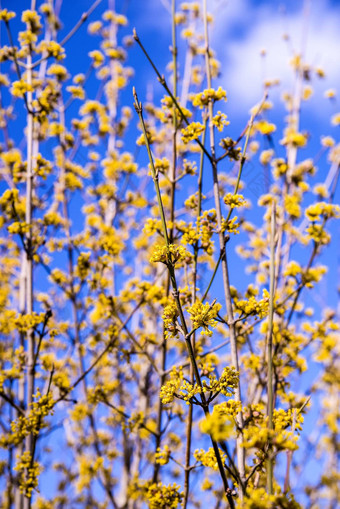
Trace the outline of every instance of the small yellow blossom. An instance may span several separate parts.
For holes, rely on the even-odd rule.
[[[59,81],[63,81],[67,79],[67,71],[65,67],[59,64],[53,64],[48,68],[47,73],[48,75],[52,75],[56,77]]]
[[[194,140],[198,139],[204,130],[204,125],[199,122],[192,122],[186,127],[181,130],[183,143],[190,143],[188,142]]]
[[[159,262],[167,264],[172,263],[174,264],[178,262],[191,262],[192,256],[183,246],[179,245],[170,244],[169,246],[163,245],[156,245],[150,258],[150,262]]]
[[[218,111],[216,115],[213,117],[212,122],[215,127],[221,132],[225,126],[229,125],[229,123],[231,122],[227,121],[227,115],[223,113],[220,111]]]
[[[334,139],[330,136],[322,136],[321,138],[321,142],[322,146],[327,147],[332,147],[336,144],[335,143]]]
[[[210,101],[215,102],[222,99],[226,101],[227,100],[226,91],[221,88],[223,87],[220,87],[216,90],[212,88],[206,89],[202,92],[197,94],[192,98],[192,102],[193,106],[197,106],[201,108],[208,105]]]
[[[11,21],[9,20],[13,18],[16,16],[15,12],[11,11],[8,11],[8,9],[1,9],[0,12],[0,21],[4,21],[6,22]]]
[[[149,509],[176,509],[182,501],[183,495],[184,494],[179,491],[180,487],[175,484],[166,486],[161,483],[153,483],[148,486],[145,496],[146,500],[147,500]]]
[[[329,89],[325,91],[324,95],[326,98],[333,99],[336,97],[336,91],[333,89]]]
[[[233,208],[242,206],[246,204],[246,200],[244,199],[243,195],[237,194],[229,193],[224,196],[224,203],[229,206],[233,209]]]
[[[235,303],[236,311],[243,315],[247,316],[252,315],[262,318],[268,314],[269,308],[269,293],[265,288],[263,291],[263,299],[257,302],[256,297],[252,296],[247,300],[241,300],[235,299]]]
[[[183,373],[182,369],[173,368],[170,374],[170,379],[161,387],[160,396],[161,401],[165,405],[173,402],[174,398],[182,383],[183,379]]]
[[[270,123],[264,120],[260,120],[260,121],[254,123],[254,128],[258,130],[261,134],[266,135],[272,134],[272,133],[276,131],[276,127],[275,124]]]
[[[291,128],[287,128],[285,131],[285,135],[283,139],[279,142],[283,145],[289,145],[289,144],[293,145],[297,147],[303,147],[305,146],[307,142],[307,138],[305,134],[301,133],[298,132]]]
[[[217,324],[216,317],[218,313],[221,308],[221,305],[217,303],[212,305],[208,303],[203,304],[200,300],[191,305],[187,310],[191,317],[192,322],[195,329],[201,328],[202,326],[203,330],[201,332],[202,335],[212,336],[213,332],[208,327],[216,327]]]
[[[204,449],[196,450],[195,450],[194,454],[194,458],[204,466],[209,467],[216,471],[218,470],[218,465],[215,453],[213,448],[211,448],[207,451],[202,450]],[[226,455],[222,452],[224,451],[219,450],[222,462],[223,463],[226,459]]]
[[[163,449],[161,449],[158,447],[156,452],[155,455],[155,461],[156,463],[161,465],[165,465],[169,462],[171,451],[168,445],[165,445]]]
[[[340,125],[340,112],[335,114],[334,114],[331,119],[331,121],[332,125],[336,126]]]

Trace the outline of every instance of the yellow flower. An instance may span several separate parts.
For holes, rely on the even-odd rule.
[[[203,329],[201,332],[202,335],[212,336],[212,332],[208,327],[216,327],[217,323],[215,319],[218,313],[222,306],[218,303],[211,305],[208,303],[204,304],[200,301],[196,301],[192,306],[186,309],[191,316],[193,328],[197,329],[202,327]]]
[[[155,461],[157,464],[164,465],[168,463],[169,461],[171,452],[169,446],[167,445],[165,445],[162,451],[158,446],[156,453],[155,454]]]
[[[233,432],[234,428],[234,424],[232,420],[220,414],[214,410],[214,412],[201,421],[199,426],[202,433],[209,434],[214,440],[218,441],[222,441],[230,438]]]
[[[217,111],[219,112],[213,117],[212,122],[215,127],[221,132],[225,126],[229,125],[229,123],[231,122],[227,121],[227,115],[221,112],[222,111]]]
[[[211,448],[207,451],[202,450],[204,449],[196,450],[195,450],[194,454],[194,458],[204,466],[209,467],[216,471],[218,470],[218,465],[215,453],[213,448]],[[224,451],[219,450],[222,462],[223,464],[226,459],[226,455],[222,452]]]
[[[192,102],[193,106],[197,106],[201,108],[202,109],[203,107],[208,105],[210,101],[215,102],[222,99],[226,101],[227,99],[226,95],[226,91],[221,88],[223,87],[220,87],[216,90],[212,88],[206,89],[202,92],[197,94],[192,98]]]
[[[26,93],[31,91],[33,90],[32,85],[27,84],[22,78],[21,80],[15,81],[12,82],[12,86],[11,91],[12,95],[16,97],[23,97]]]
[[[0,11],[0,20],[7,22],[11,19],[15,17],[16,16],[15,12],[11,11],[8,11],[8,9],[3,9],[1,10]]]
[[[302,134],[291,128],[287,128],[285,131],[285,135],[283,139],[279,142],[283,145],[287,145],[289,144],[293,145],[297,147],[303,147],[307,144],[307,139],[306,135]]]
[[[336,97],[336,91],[333,89],[329,89],[325,91],[324,95],[326,98],[333,99]]]
[[[275,132],[276,128],[275,124],[270,123],[265,120],[261,120],[259,121],[254,123],[254,128],[258,130],[261,134],[266,135],[268,135],[274,132]]]
[[[243,195],[237,194],[229,193],[224,196],[224,203],[232,208],[239,207],[246,204],[246,200],[244,199]]]
[[[301,215],[301,209],[300,205],[301,197],[296,193],[290,195],[286,195],[284,201],[284,207],[287,213],[293,218],[299,218]]]
[[[179,245],[170,244],[169,246],[163,245],[156,245],[150,258],[150,262],[159,262],[167,264],[172,263],[174,264],[178,262],[183,262],[187,263],[192,261],[192,256],[183,246]]]
[[[187,143],[190,141],[198,139],[201,134],[204,130],[204,126],[199,122],[193,122],[181,130],[183,143]]]
[[[36,33],[39,32],[42,26],[40,22],[40,16],[33,10],[27,10],[23,11],[21,19],[22,21],[23,22],[27,24],[31,31]]]
[[[101,66],[104,61],[104,55],[98,50],[94,50],[90,52],[89,53],[90,58],[93,60],[93,67],[96,68],[100,66]]]
[[[67,71],[65,67],[59,64],[53,64],[48,68],[47,73],[49,75],[54,75],[59,81],[63,81],[67,79]]]
[[[161,483],[153,483],[148,486],[145,496],[146,500],[147,500],[149,509],[176,509],[181,502],[183,497],[183,493],[179,492],[180,487],[175,484],[166,486]]]
[[[332,116],[331,121],[332,125],[336,126],[340,125],[340,112]]]
[[[181,385],[183,380],[183,373],[182,368],[178,369],[174,367],[170,373],[170,379],[161,387],[160,396],[161,401],[165,405],[173,402],[175,396]]]

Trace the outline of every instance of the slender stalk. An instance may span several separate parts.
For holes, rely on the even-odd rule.
[[[276,211],[275,202],[272,202],[271,218],[270,241],[270,295],[269,308],[268,327],[267,350],[268,373],[267,384],[267,398],[268,396],[267,406],[268,426],[269,430],[273,430],[273,326],[274,304],[275,282],[275,220]],[[273,494],[273,460],[271,443],[269,443],[267,465],[267,489],[269,494]]]
[[[187,417],[186,434],[185,468],[184,487],[183,509],[186,509],[188,501],[190,485],[190,474],[191,470],[190,465],[192,435],[193,413],[193,405],[190,404]],[[199,219],[201,215],[202,203],[203,170],[204,160],[204,152],[201,150],[198,181],[198,199],[196,219],[197,223],[197,231],[199,231]],[[197,273],[198,267],[198,260],[199,244],[198,240],[194,247],[194,256],[193,279],[192,300],[193,304],[196,300]],[[202,142],[204,147],[206,138],[207,124],[207,117],[204,124],[205,128],[203,134]],[[190,365],[190,377],[191,383],[194,383],[194,375],[191,363]],[[195,353],[195,333],[192,334],[192,347]]]
[[[223,282],[229,327],[232,364],[239,373],[239,366],[237,346],[235,322],[234,318],[228,268],[227,254],[225,248],[225,238],[222,229],[222,218],[219,188],[217,163],[215,153],[215,137],[213,121],[213,102],[209,101],[208,109],[209,113],[210,138],[211,154],[211,161],[213,176],[213,187],[218,228],[219,243],[220,247],[222,267]],[[243,498],[243,488],[245,480],[245,450],[242,444],[243,415],[241,410],[236,418],[239,431],[236,442],[237,456],[237,463],[241,481],[239,493],[241,501]],[[207,15],[207,1],[203,0],[204,27],[205,45],[205,54],[207,85],[211,89],[211,80],[210,57]],[[239,382],[235,392],[235,399],[240,402],[242,407],[241,387]]]
[[[26,274],[26,313],[29,315],[33,313],[33,249],[32,240],[33,190],[34,181],[33,180],[33,140],[34,118],[32,111],[32,103],[33,95],[30,90],[27,95],[27,103],[28,107],[27,114],[27,159],[26,182],[26,203],[25,220],[28,226],[28,231],[25,238],[25,248],[26,258],[25,262]],[[27,330],[27,362],[26,385],[26,412],[29,413],[33,400],[35,377],[35,367],[34,362],[35,342],[33,329]],[[27,58],[27,82],[29,91],[32,86],[32,56],[30,47]],[[25,443],[25,449],[32,454],[33,440],[33,435],[30,433],[27,437]],[[24,508],[29,509],[31,503],[29,498],[25,496],[24,503]]]
[[[169,240],[171,244],[173,241],[174,226],[175,214],[175,203],[176,181],[177,155],[177,138],[178,122],[176,105],[174,103],[173,108],[173,119],[172,142],[172,161],[170,173],[170,217]],[[176,9],[176,0],[172,0],[172,10],[171,14],[172,18],[172,46],[173,84],[173,93],[174,97],[177,97],[177,86],[178,82],[177,63],[177,57],[178,53],[176,31],[175,15]],[[160,387],[165,383],[165,374],[167,354],[167,343],[165,335],[165,331],[163,331],[163,339],[161,347],[161,360],[162,374],[160,378]],[[157,451],[161,444],[162,435],[161,431],[162,427],[163,403],[159,398],[157,417],[157,437],[155,447]],[[159,463],[155,463],[153,478],[153,482],[157,482],[160,467]],[[166,295],[168,298],[170,291],[170,276],[168,271],[167,273],[166,290]]]
[[[26,292],[26,252],[24,251],[21,257],[21,272],[20,276],[19,299],[19,310],[20,314],[25,314]],[[21,376],[18,382],[18,400],[21,410],[25,415],[25,376]],[[23,497],[18,486],[15,486],[15,500],[14,505],[15,509],[23,509]],[[18,445],[17,452],[18,456],[22,456],[24,449],[24,444],[22,443]],[[24,349],[24,334],[20,332],[20,346]]]

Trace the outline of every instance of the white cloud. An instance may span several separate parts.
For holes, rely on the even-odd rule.
[[[281,82],[280,91],[291,87],[293,73],[288,63],[292,55],[292,50],[300,51],[304,28],[304,17],[302,8],[285,14],[279,10],[276,2],[254,6],[250,0],[240,0],[236,2],[226,2],[222,0],[212,0],[212,6],[216,6],[215,11],[215,26],[212,32],[212,44],[222,64],[223,84],[227,90],[230,100],[229,107],[234,110],[241,102],[243,110],[250,107],[261,98],[263,79],[279,78]],[[320,96],[325,89],[339,87],[340,79],[339,50],[340,44],[340,33],[338,24],[340,9],[325,2],[312,2],[308,23],[305,58],[310,65],[323,68],[327,78],[314,83],[316,95]],[[267,53],[264,62],[260,55],[261,49],[266,49]],[[282,40],[284,32],[290,36],[290,42]]]

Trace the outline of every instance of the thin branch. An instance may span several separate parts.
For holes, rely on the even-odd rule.
[[[275,279],[275,233],[276,211],[275,203],[274,199],[272,203],[271,218],[270,243],[270,290],[269,307],[268,328],[267,351],[268,372],[267,379],[267,393],[268,401],[267,406],[268,426],[269,430],[273,430],[273,327],[274,305]],[[271,448],[271,444],[269,444],[268,458],[267,463],[267,489],[269,494],[273,494],[273,460]]]

